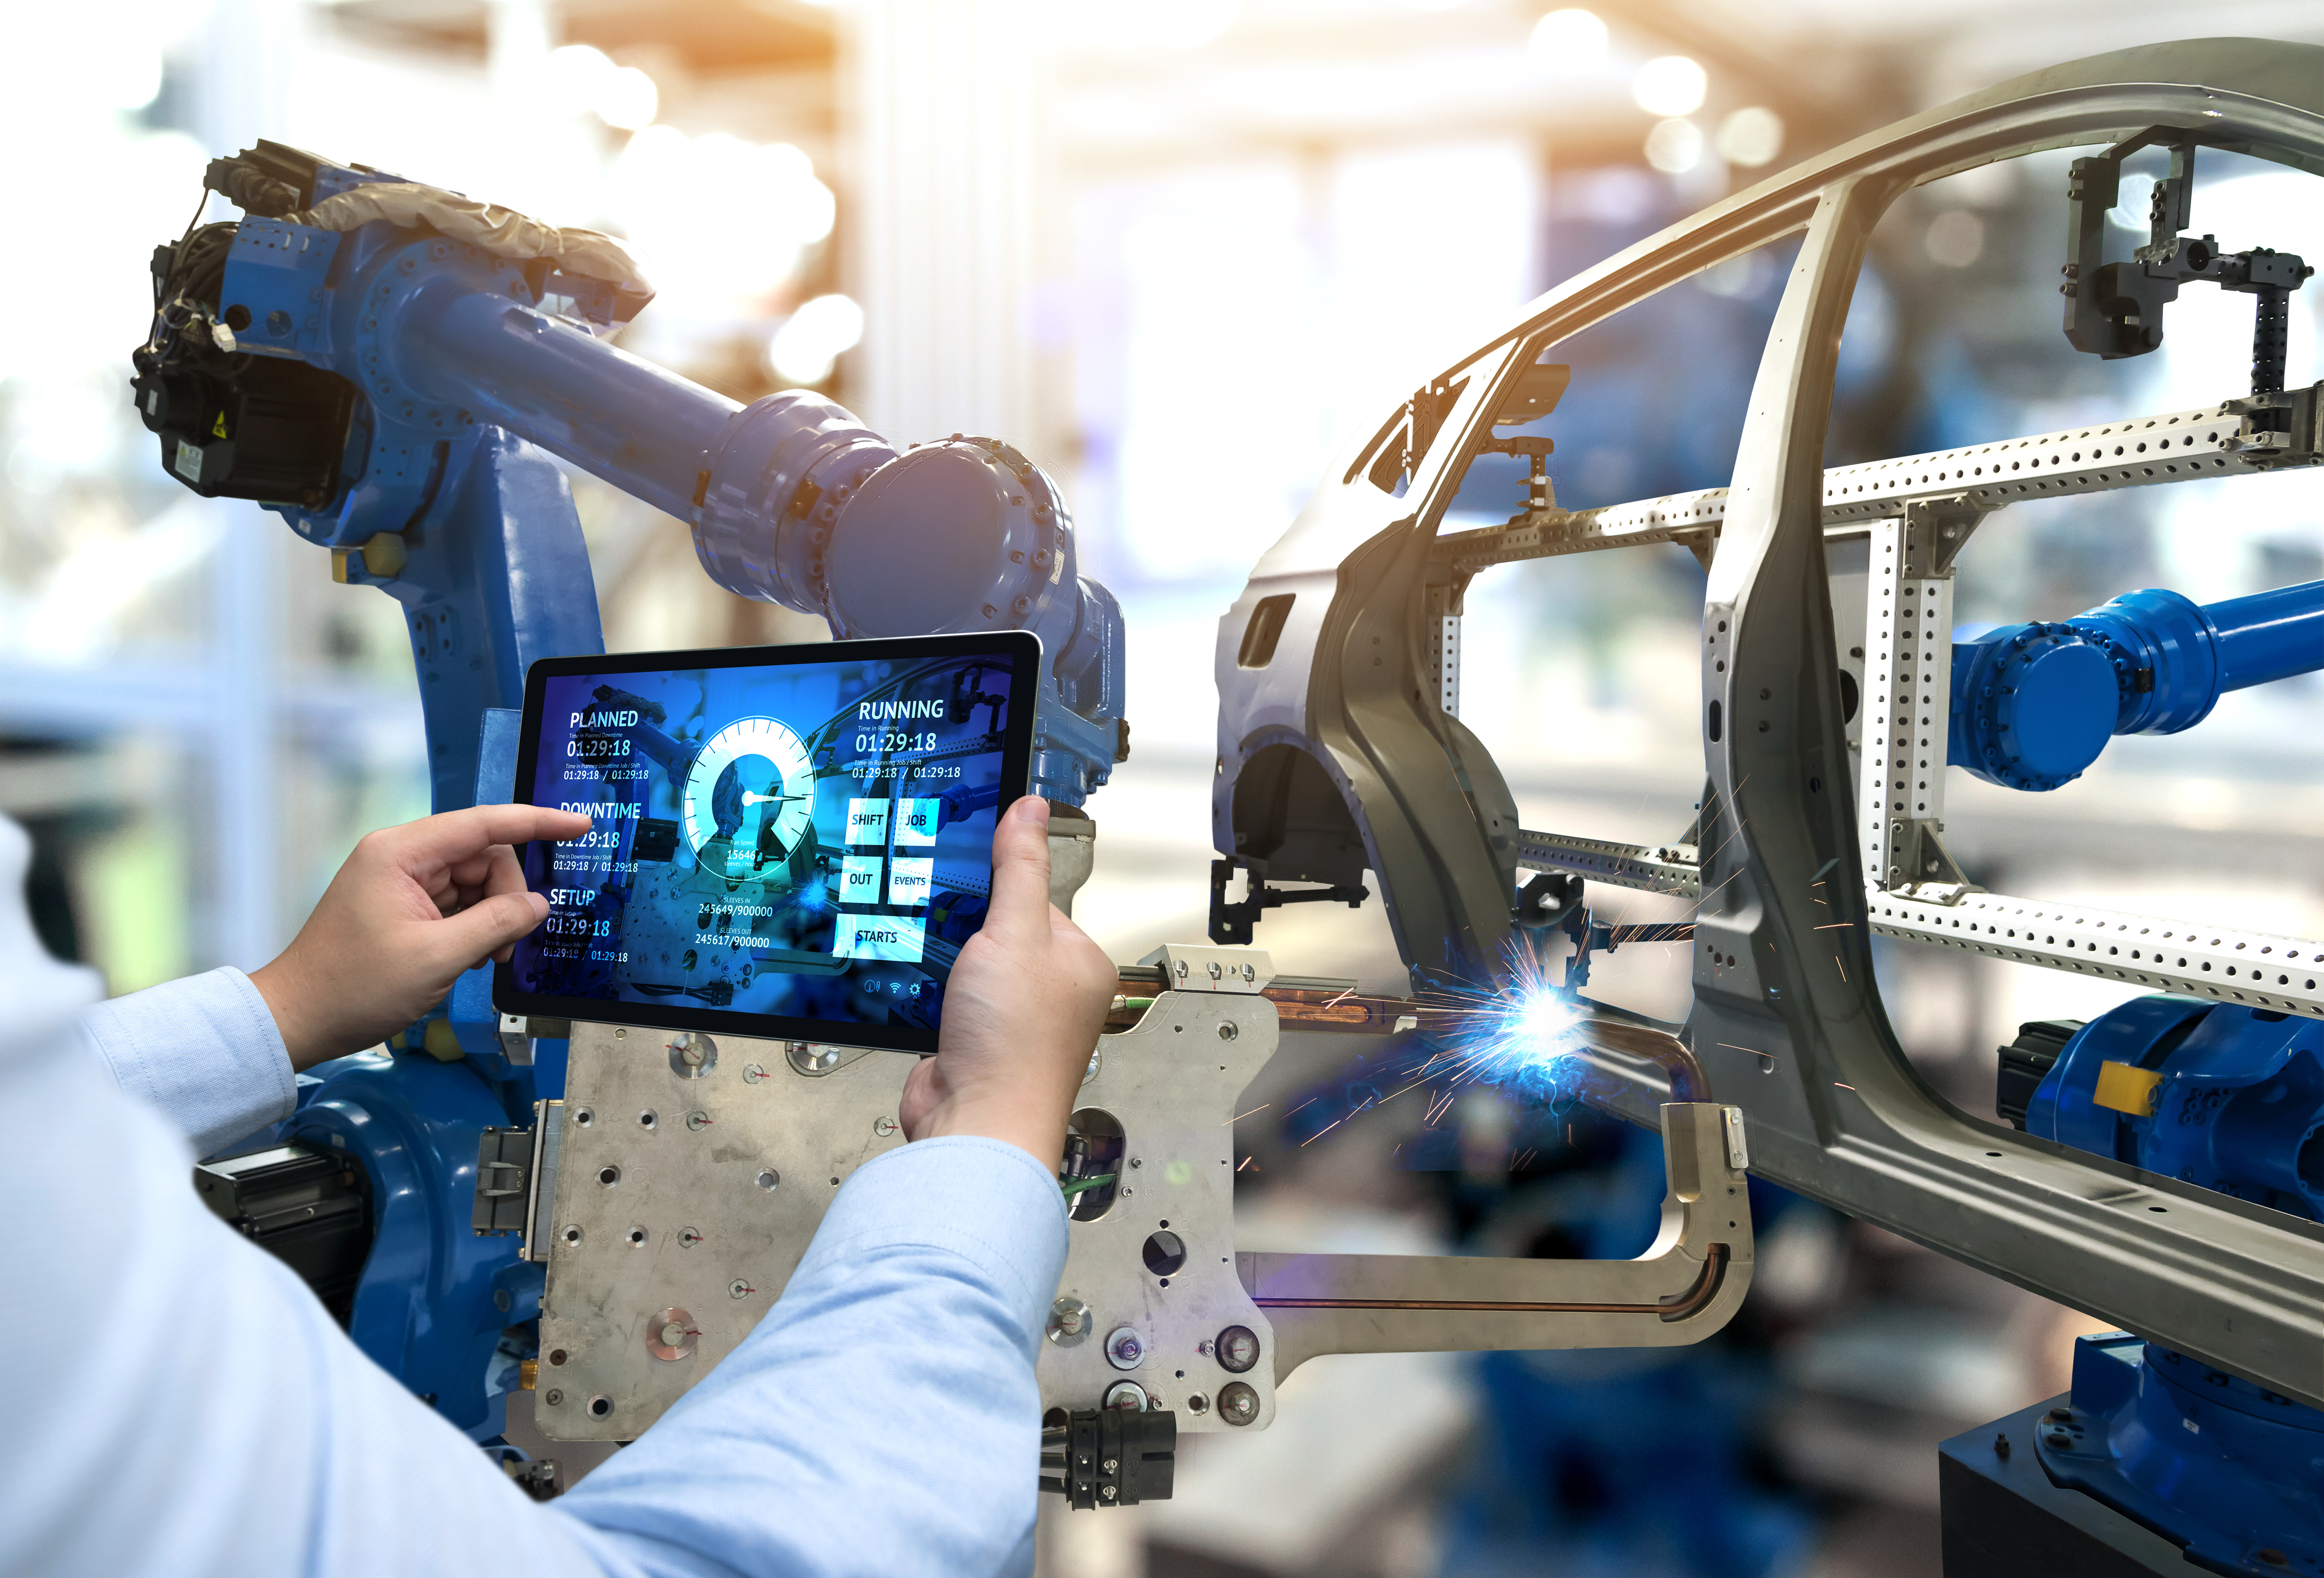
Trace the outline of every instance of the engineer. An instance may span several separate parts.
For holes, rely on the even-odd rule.
[[[558,1501],[535,1504],[488,1457],[355,1349],[297,1277],[200,1205],[189,1182],[189,1158],[290,1113],[296,1068],[371,1047],[440,1001],[461,971],[507,950],[546,916],[507,846],[586,830],[586,817],[531,807],[479,807],[372,834],[359,844],[289,949],[253,976],[226,968],[102,1004],[95,974],[50,960],[34,937],[22,900],[28,842],[0,817],[0,967],[9,992],[0,1040],[0,1380],[10,1443],[0,1453],[0,1575],[51,1578],[421,1574],[980,1574],[1030,1572],[1039,1445],[1033,1352],[1067,1251],[1057,1169],[1066,1120],[1115,978],[1104,954],[1047,901],[1047,805],[1027,798],[1000,819],[990,917],[951,974],[938,1050],[905,1082],[900,1115],[909,1144],[871,1161],[839,1191],[786,1292],[752,1334],[640,1438]]]

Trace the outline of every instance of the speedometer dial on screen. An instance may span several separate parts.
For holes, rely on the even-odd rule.
[[[688,773],[684,792],[684,833],[699,863],[735,882],[749,880],[795,881],[799,863],[812,854],[814,780],[807,748],[797,734],[773,717],[749,717],[730,724],[704,743]]]

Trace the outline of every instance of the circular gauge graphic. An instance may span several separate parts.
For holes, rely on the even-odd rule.
[[[790,877],[793,854],[813,844],[813,777],[806,745],[787,725],[772,718],[756,717],[736,720],[704,743],[689,771],[684,791],[684,833],[699,863],[732,881]],[[724,843],[723,855],[708,846]]]

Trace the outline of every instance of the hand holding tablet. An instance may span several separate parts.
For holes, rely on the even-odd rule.
[[[992,848],[999,815],[1025,793],[1041,662],[1038,640],[1013,632],[542,660],[529,671],[516,798],[589,816],[589,833],[521,851],[525,883],[549,904],[548,917],[496,974],[494,1001],[506,1012],[933,1052],[952,972],[993,902]]]

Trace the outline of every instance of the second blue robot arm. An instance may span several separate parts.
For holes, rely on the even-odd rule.
[[[1989,781],[2025,790],[2050,790],[2073,780],[2091,764],[2115,734],[2175,734],[2203,721],[2223,693],[2324,668],[2324,582],[2310,582],[2200,606],[2177,592],[2155,588],[2129,592],[2068,621],[2005,627],[1954,646],[1949,761]]]

